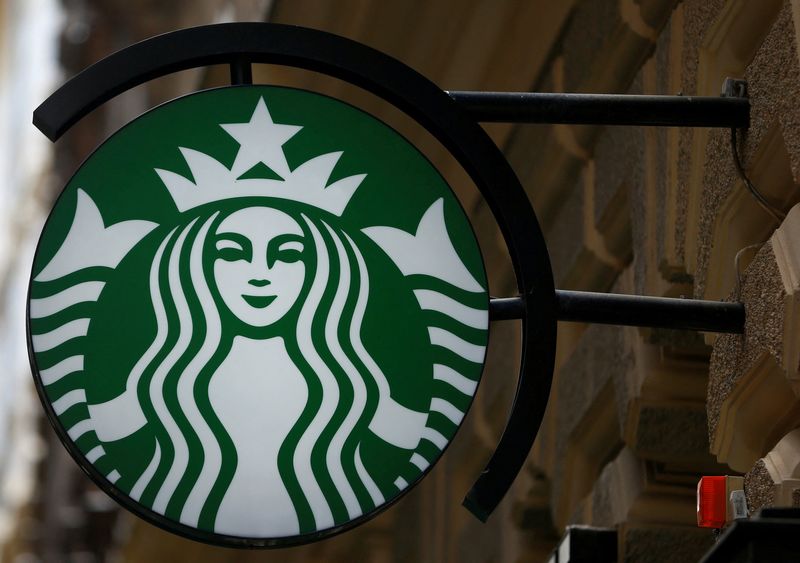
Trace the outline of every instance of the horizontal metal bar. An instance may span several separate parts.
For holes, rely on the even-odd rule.
[[[750,101],[745,97],[710,97],[688,96],[549,93],[448,91],[449,96],[465,109],[478,122],[623,125],[745,128],[749,126]]]
[[[490,320],[495,321],[511,320],[524,318],[525,312],[525,304],[522,298],[518,297],[510,298],[492,298],[490,301]]]
[[[724,333],[743,333],[745,316],[744,304],[738,303],[686,299],[653,297],[561,290],[556,290],[557,306],[557,317],[559,321],[583,322],[604,324],[702,331]],[[494,321],[523,318],[524,314],[524,302],[521,297],[492,299],[490,305],[490,318]]]

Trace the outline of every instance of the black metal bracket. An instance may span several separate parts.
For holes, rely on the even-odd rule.
[[[744,332],[745,310],[743,303],[674,298],[665,298],[576,291],[556,290],[557,316],[559,321],[581,322],[603,324],[740,334]],[[494,321],[521,319],[525,310],[523,297],[493,298],[490,303],[490,317]]]
[[[104,58],[68,81],[34,111],[34,124],[54,142],[82,117],[120,93],[155,78],[186,69],[217,64],[230,65],[232,83],[241,84],[252,81],[251,63],[287,65],[345,80],[384,99],[428,130],[454,157],[473,180],[494,215],[507,246],[520,293],[526,296],[522,332],[523,351],[514,403],[502,435],[490,460],[465,499],[466,506],[484,521],[502,499],[525,462],[544,415],[552,378],[556,341],[555,293],[548,252],[535,214],[525,192],[505,157],[484,130],[439,88],[412,69],[386,55],[358,43],[325,32],[277,24],[249,22],[211,25],[175,31],[143,41]],[[154,524],[195,539],[232,546],[262,547],[303,543],[340,532],[376,514],[369,512],[342,526],[283,540],[224,536],[184,526],[131,501],[117,491],[91,464],[82,466],[100,487],[124,506]],[[58,424],[55,429],[79,464],[82,458]],[[411,485],[382,509],[411,489]]]
[[[745,81],[727,78],[723,84],[721,97],[651,95],[586,94],[580,93],[479,92],[463,91],[448,91],[449,96],[469,113],[472,118],[480,122],[501,122],[543,124],[582,124],[740,128],[747,128],[749,124],[750,103],[747,94]]]
[[[252,76],[252,65],[247,59],[237,59],[230,63],[230,76],[232,85],[252,84],[253,81]]]

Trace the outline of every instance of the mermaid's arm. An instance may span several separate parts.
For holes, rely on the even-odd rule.
[[[113,399],[105,402],[88,406],[89,413],[96,433],[101,441],[112,441],[127,437],[146,425],[146,420],[134,388],[130,387]]]
[[[414,449],[417,445],[423,432],[429,413],[415,411],[400,404],[387,394],[382,394],[379,399],[378,407],[369,427],[372,432],[385,441],[395,446],[406,449]]]

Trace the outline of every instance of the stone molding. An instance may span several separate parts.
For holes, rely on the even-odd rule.
[[[774,493],[773,497],[775,506],[796,506],[796,491],[800,490],[800,429],[795,429],[782,438],[770,452],[762,459],[767,471],[772,479],[774,488]]]
[[[800,330],[800,203],[791,209],[785,221],[775,232],[772,238],[772,244],[773,250],[785,291],[783,319],[783,350],[782,367],[796,395],[800,395]]]
[[[800,314],[800,203],[791,209],[787,217],[749,267],[742,293],[748,316],[744,336],[721,336],[715,346],[711,364],[712,382],[709,389],[711,448],[718,460],[739,471],[748,471],[757,460],[768,452],[787,432],[800,425],[800,376],[798,369],[800,350],[797,340]]]

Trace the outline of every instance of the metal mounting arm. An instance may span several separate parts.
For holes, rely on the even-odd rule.
[[[487,92],[449,91],[449,95],[477,121],[520,123],[627,125],[701,127],[744,128],[749,126],[750,103],[745,95],[725,95],[717,97],[645,95],[505,92]]]
[[[744,329],[745,309],[742,303],[673,298],[666,298],[574,291],[556,290],[557,318],[561,321],[583,322],[603,324],[742,334]],[[520,319],[526,313],[522,297],[491,299],[490,316],[493,321]]]

